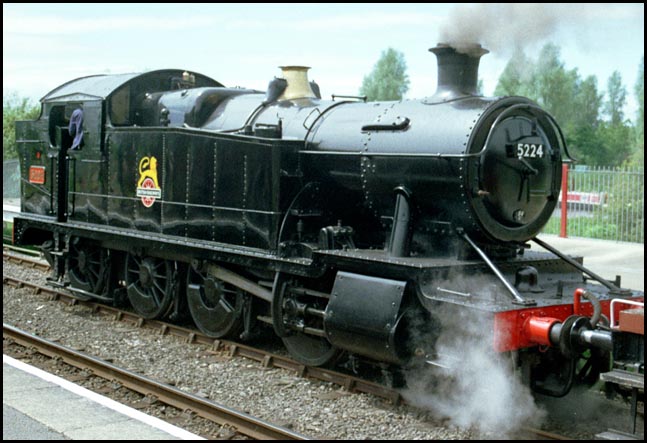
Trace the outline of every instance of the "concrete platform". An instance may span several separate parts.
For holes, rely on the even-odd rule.
[[[549,245],[569,255],[584,257],[584,266],[608,280],[613,280],[617,274],[621,276],[621,285],[625,288],[644,291],[644,244],[572,237],[564,238],[554,235],[541,234],[538,238]],[[530,241],[533,250],[541,251],[544,249]]]
[[[3,354],[3,440],[12,439],[36,440],[43,439],[111,440],[203,440],[201,437],[88,390],[56,376],[7,356]]]

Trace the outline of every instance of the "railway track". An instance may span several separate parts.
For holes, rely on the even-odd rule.
[[[342,373],[321,368],[306,366],[287,357],[273,354],[250,346],[226,340],[209,338],[198,331],[155,320],[147,320],[128,311],[92,301],[81,300],[64,291],[42,286],[10,277],[3,276],[3,283],[11,286],[32,288],[35,293],[44,294],[55,300],[71,305],[80,305],[88,307],[95,312],[115,320],[125,322],[131,325],[157,330],[163,335],[170,335],[182,338],[188,343],[194,343],[210,346],[210,351],[217,355],[226,354],[230,357],[239,356],[259,362],[265,368],[281,368],[292,372],[302,377],[333,383],[341,387],[347,392],[366,393],[387,400],[395,405],[406,402],[397,391],[381,385]],[[529,438],[555,440],[573,439],[559,434],[539,429],[524,428],[523,433]],[[34,260],[5,253],[4,258],[21,265],[47,269],[33,264]]]
[[[290,440],[306,440],[306,437],[285,428],[280,427],[225,406],[199,397],[166,384],[154,380],[99,359],[36,336],[9,325],[3,323],[3,339],[8,339],[23,346],[34,350],[53,359],[59,359],[68,364],[82,370],[87,371],[108,381],[122,385],[131,390],[184,411],[190,411],[201,417],[222,425],[232,426],[241,434],[253,439]]]

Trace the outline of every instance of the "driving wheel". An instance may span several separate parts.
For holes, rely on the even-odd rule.
[[[323,315],[327,301],[326,294],[313,290],[305,289],[298,281],[278,272],[273,285],[272,315],[273,325],[276,332],[293,358],[309,366],[321,366],[333,363],[340,356],[341,351],[335,347],[327,340],[323,327]]]
[[[67,271],[71,287],[95,294],[101,296],[106,291],[108,286],[109,266],[109,259],[107,250],[97,245],[82,240],[77,236],[70,241],[68,258],[67,259]]]
[[[161,318],[167,315],[172,307],[172,303],[178,288],[174,262],[154,257],[141,257],[132,254],[128,254],[125,273],[128,298],[133,308],[138,314],[147,319]]]
[[[202,332],[211,337],[218,338],[229,336],[233,337],[239,335],[243,329],[243,311],[247,296],[242,290],[221,280],[198,271],[191,267],[188,273],[187,288],[187,301],[191,315],[196,325]]]

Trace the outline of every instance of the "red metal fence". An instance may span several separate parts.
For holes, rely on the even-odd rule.
[[[572,236],[644,243],[644,170],[636,168],[612,168],[580,166],[570,167],[564,164],[562,174],[562,183],[559,205],[543,232],[558,233],[562,237]]]

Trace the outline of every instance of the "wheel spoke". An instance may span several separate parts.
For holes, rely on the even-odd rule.
[[[100,258],[95,258],[97,259],[88,259],[87,261],[88,265],[93,266],[98,266],[102,263],[101,262]]]
[[[232,313],[234,310],[234,308],[225,298],[221,297],[218,304],[224,311],[228,313]]]
[[[152,287],[147,289],[147,293],[150,297],[156,307],[159,307],[163,301],[164,293],[156,284]]]
[[[165,261],[159,261],[154,265],[155,272],[153,273],[156,278],[158,277],[161,278],[166,278],[167,274],[167,265]]]
[[[162,300],[163,300],[166,289],[166,288],[162,286],[155,280],[151,289],[151,292],[156,301],[158,305],[161,304]]]
[[[98,279],[102,270],[96,267],[90,267],[88,270],[88,277],[89,277],[93,276],[95,280],[99,280]]]

